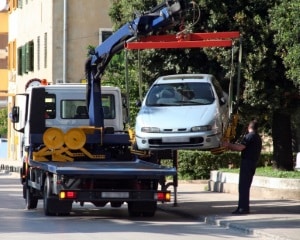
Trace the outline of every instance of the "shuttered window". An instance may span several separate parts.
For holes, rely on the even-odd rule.
[[[27,73],[34,70],[34,43],[35,42],[31,41],[25,44],[26,53],[25,62],[26,67],[25,72]]]
[[[18,57],[17,56],[18,64],[18,75],[23,75],[22,66],[22,47],[19,47],[17,51]]]
[[[17,56],[16,49],[16,40],[13,41],[8,43],[8,68],[11,70],[16,69],[16,54]]]

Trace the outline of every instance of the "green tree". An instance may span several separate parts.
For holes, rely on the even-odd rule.
[[[7,126],[8,118],[7,110],[6,108],[2,108],[1,110],[0,108],[0,136],[2,137],[6,137],[7,135],[7,128],[8,130]]]
[[[276,131],[278,127],[277,123],[287,126],[291,126],[289,117],[293,106],[289,104],[289,99],[287,95],[296,90],[292,83],[285,75],[285,68],[281,58],[276,53],[276,43],[273,42],[274,32],[270,27],[270,22],[269,11],[276,6],[276,0],[270,1],[265,0],[247,1],[218,1],[213,0],[209,1],[199,1],[204,13],[201,17],[204,17],[202,24],[207,31],[218,31],[239,30],[243,38],[243,51],[242,86],[243,86],[241,100],[242,104],[240,108],[242,116],[244,120],[254,117],[258,118],[266,130],[271,130],[274,144],[274,153],[275,167],[287,170],[293,170],[291,128],[285,128],[285,131],[280,132]],[[208,54],[215,54],[212,50]]]
[[[270,10],[271,22],[271,27],[275,32],[274,40],[277,45],[277,55],[281,57],[287,70],[286,74],[288,78],[294,81],[295,85],[300,85],[300,27],[300,17],[299,13],[300,7],[300,0],[281,0],[274,8]]]
[[[284,132],[276,132],[277,124],[283,121],[286,126],[291,126],[289,117],[295,106],[292,105],[289,97],[296,89],[292,82],[286,77],[284,65],[280,55],[276,54],[277,44],[274,40],[274,31],[270,26],[269,11],[274,8],[279,0],[232,1],[228,0],[197,0],[201,10],[201,19],[192,27],[193,32],[236,31],[241,33],[243,45],[243,52],[241,86],[240,106],[241,124],[245,124],[252,118],[258,118],[265,130],[273,133],[275,167],[287,170],[293,170],[291,127],[286,128]],[[147,87],[159,75],[174,73],[204,72],[214,74],[220,79],[223,86],[228,86],[230,71],[231,51],[227,49],[185,49],[163,50],[151,50],[143,51],[142,60],[142,70],[145,91]],[[116,26],[120,26],[125,22],[133,19],[133,14],[138,7],[144,11],[152,6],[157,5],[157,1],[142,1],[134,0],[128,1],[118,0],[113,6],[111,15]],[[194,19],[190,14],[185,20],[184,26],[190,26]],[[135,57],[129,66],[134,66]],[[174,32],[180,29],[174,27]],[[236,80],[236,71],[234,77]]]

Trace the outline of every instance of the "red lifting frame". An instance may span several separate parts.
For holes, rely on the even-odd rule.
[[[173,48],[198,48],[203,47],[201,48],[208,47],[232,47],[232,38],[240,38],[240,32],[215,32],[211,33],[195,33],[185,34],[167,35],[163,35],[149,36],[140,38],[138,42],[125,42],[125,48],[133,50],[142,49],[159,49],[166,48],[164,49]]]

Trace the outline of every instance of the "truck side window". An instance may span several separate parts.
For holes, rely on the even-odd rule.
[[[103,94],[102,97],[102,101],[103,109],[104,119],[114,119],[115,117],[115,99],[113,94]]]

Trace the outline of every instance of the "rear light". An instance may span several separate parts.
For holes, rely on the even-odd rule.
[[[157,201],[162,201],[169,202],[171,199],[171,193],[169,192],[157,192],[156,195],[156,197],[155,197]]]
[[[59,198],[62,199],[76,199],[77,197],[77,193],[74,191],[61,191],[59,195]]]

